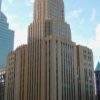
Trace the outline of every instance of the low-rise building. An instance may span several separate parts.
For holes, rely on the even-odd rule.
[[[97,100],[100,100],[100,62],[98,62],[98,63],[95,70],[96,83],[96,96]]]
[[[5,69],[0,69],[0,100],[4,100],[4,95],[5,83]]]
[[[23,45],[23,46],[18,47],[16,50],[10,53],[9,53],[7,61],[6,72],[5,88],[5,100],[27,100],[27,92],[26,94],[27,90],[25,89],[27,89],[27,85],[26,82],[28,82],[27,79],[27,75],[28,69],[27,71],[28,66],[28,62],[27,62],[28,60],[27,45]]]
[[[78,75],[78,100],[95,100],[95,96],[94,83],[94,68],[93,59],[93,55],[92,50],[86,47],[79,45],[77,47],[77,61],[78,69],[77,67]]]

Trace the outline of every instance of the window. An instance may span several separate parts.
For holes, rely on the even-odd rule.
[[[96,74],[96,78],[98,78],[98,74]]]
[[[99,81],[96,82],[97,88],[99,85]]]

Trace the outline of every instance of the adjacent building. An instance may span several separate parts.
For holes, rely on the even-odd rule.
[[[0,69],[0,100],[4,100],[4,96],[5,84],[5,69]]]
[[[28,68],[28,58],[27,45],[23,45],[23,46],[18,47],[16,50],[10,53],[9,53],[7,61],[6,74],[5,90],[5,100],[27,100],[27,81],[28,83],[27,79],[28,73],[27,75],[28,70],[27,72]]]
[[[14,31],[9,29],[9,24],[7,22],[7,18],[3,12],[2,13],[1,8],[2,0],[0,0],[0,68],[4,67],[5,65],[6,59],[9,52],[13,50],[14,40]]]
[[[94,72],[93,59],[93,55],[92,50],[86,47],[78,45],[77,48],[77,65],[78,69],[77,67],[78,75],[78,100],[94,100],[95,96],[94,93],[95,95],[94,91],[95,93],[94,82]]]
[[[95,72],[96,84],[96,96],[97,100],[100,100],[100,63],[99,61],[96,67]]]

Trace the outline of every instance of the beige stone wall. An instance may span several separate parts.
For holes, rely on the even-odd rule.
[[[28,33],[28,48],[29,57],[28,86],[28,100],[78,100],[77,98],[78,93],[77,88],[77,68],[76,49],[76,44],[71,41],[71,32],[69,24],[65,23],[64,18],[64,7],[63,0],[35,0],[34,16],[34,20],[32,24],[30,26],[29,24]]]
[[[28,80],[27,82],[28,72],[28,53],[27,49],[28,50],[26,45],[22,45],[24,46],[21,46],[15,50],[16,51],[10,53],[8,56],[6,70],[6,76],[5,91],[5,100],[27,100],[27,84]]]
[[[29,78],[28,83],[29,81],[28,90],[28,100],[33,100],[31,99],[40,100],[65,100],[63,99],[77,100],[77,69],[76,50],[76,45],[71,40],[66,37],[68,36],[60,35],[57,33],[61,31],[59,31],[52,28],[48,27],[46,27],[47,30],[45,31],[45,22],[47,21],[36,21],[30,25],[29,28],[28,42],[29,54]],[[52,24],[54,22],[52,20],[48,20],[46,24],[48,26],[48,24]],[[53,24],[56,26],[60,25],[63,26],[64,24],[62,25],[58,20],[58,23]],[[69,27],[67,30],[69,33],[70,35]],[[29,92],[30,91],[32,92]]]
[[[12,53],[9,53],[7,60],[6,69],[6,73],[5,86],[5,100],[14,100],[14,89],[15,85],[14,82],[15,84],[15,79],[14,75],[15,71],[15,65],[14,67],[15,61],[15,57],[14,52],[10,52]]]
[[[78,90],[79,94],[79,100],[94,100],[94,70],[93,59],[93,55],[92,50],[86,47],[81,46],[77,46],[77,52],[78,66],[78,88],[79,92]]]
[[[64,13],[64,5],[63,0],[35,0],[35,1],[34,5],[35,3],[34,11],[34,20],[41,20],[46,19],[49,20],[47,19],[57,20],[55,19],[60,20],[64,20],[64,16],[65,18]]]

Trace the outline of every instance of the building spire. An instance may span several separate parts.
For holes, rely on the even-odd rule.
[[[0,13],[1,11],[2,0],[0,0]]]

